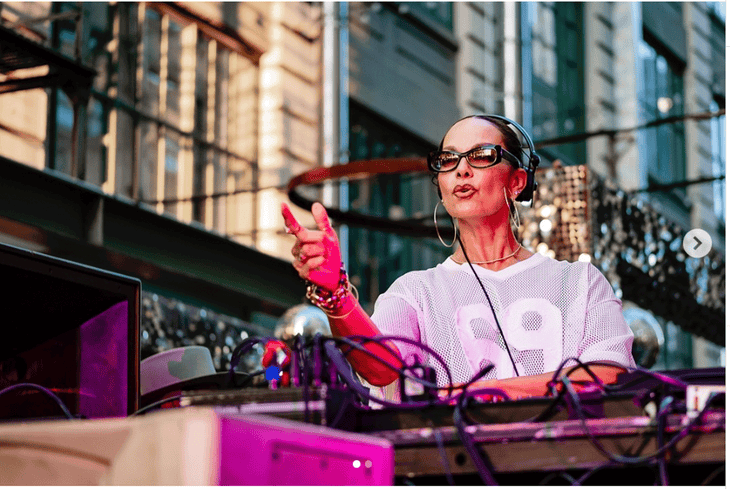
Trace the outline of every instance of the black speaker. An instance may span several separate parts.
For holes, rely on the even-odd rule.
[[[134,278],[12,246],[0,244],[0,276],[3,285],[0,289],[0,388],[0,419],[64,417],[63,412],[50,396],[38,390],[20,384],[37,384],[57,395],[66,405],[73,416],[81,418],[100,418],[125,416],[139,409],[139,350],[141,281]]]

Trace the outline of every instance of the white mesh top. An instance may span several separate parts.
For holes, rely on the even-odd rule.
[[[622,307],[605,277],[591,263],[558,261],[535,253],[529,258],[497,272],[474,266],[491,300],[520,375],[532,375],[555,371],[564,359],[575,356],[584,362],[596,360],[609,361],[628,367],[636,367],[631,354],[633,335],[622,315]],[[441,355],[449,368],[454,382],[466,382],[483,366],[491,362],[496,366],[483,379],[515,377],[514,371],[485,295],[468,264],[459,265],[449,258],[434,268],[410,272],[400,277],[377,299],[372,320],[383,334],[404,336],[424,343]],[[449,382],[443,367],[417,347],[395,341],[406,363],[412,364],[413,354],[436,369],[438,384],[444,386]]]

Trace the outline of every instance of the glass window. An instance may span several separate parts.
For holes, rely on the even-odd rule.
[[[641,39],[638,51],[643,66],[644,88],[640,95],[640,116],[645,123],[669,117],[684,115],[684,106],[682,72],[679,64],[657,49],[646,39]],[[671,124],[663,124],[644,130],[645,151],[650,182],[664,184],[685,180],[686,168],[685,161],[684,124],[679,122]],[[675,190],[683,195],[687,189]]]
[[[553,10],[554,6],[554,2],[537,3],[537,21],[533,28],[533,76],[539,79],[547,85],[553,88],[557,87],[557,76],[555,19]]]
[[[706,2],[708,6],[709,11],[720,19],[725,21],[726,17],[726,2]]]
[[[145,11],[144,24],[141,30],[142,34],[143,63],[142,66],[143,73],[142,77],[141,96],[140,105],[146,109],[144,111],[154,116],[159,116],[159,91],[160,75],[162,30],[161,19],[161,14],[153,10],[147,9]]]
[[[207,26],[193,21],[182,21],[169,13],[169,6],[153,3],[147,4],[125,3],[84,3],[91,41],[84,47],[87,63],[98,70],[88,107],[87,122],[87,161],[102,162],[102,184],[105,190],[153,204],[159,212],[166,212],[183,221],[195,221],[249,245],[254,244],[256,218],[253,193],[256,188],[256,157],[258,110],[258,66],[254,61],[207,35]],[[62,90],[53,90],[50,105],[54,151],[49,165],[60,171],[72,174],[71,139],[74,117],[73,105]],[[76,26],[65,21],[59,22],[54,34],[54,46],[66,54],[73,54]],[[58,3],[53,7],[56,12],[65,11],[72,4]]]
[[[172,20],[168,20],[167,25],[167,40],[163,54],[162,61],[165,65],[167,77],[166,76],[165,99],[165,115],[167,122],[179,125],[181,116],[180,112],[180,108],[182,65],[181,67],[182,57],[181,26]]]
[[[176,200],[178,187],[178,170],[180,154],[180,149],[177,134],[170,132],[160,144],[164,144],[164,199],[163,208],[165,212],[175,215],[177,208],[177,204]]]
[[[585,128],[582,61],[582,5],[577,3],[561,2],[541,2],[525,5],[524,9],[533,9],[532,15],[523,15],[527,23],[526,29],[531,35],[530,47],[532,52],[527,69],[532,72],[532,133],[536,140],[544,140],[583,132]],[[550,147],[542,150],[549,158],[562,160],[564,164],[578,164],[585,163],[585,142]]]
[[[721,176],[725,175],[726,169],[726,160],[725,162],[726,149],[725,134],[726,136],[725,115],[711,119],[712,174],[715,176]],[[726,218],[725,194],[726,180],[719,180],[713,183],[714,205],[714,212],[723,225]],[[710,107],[711,112],[715,112],[719,110],[717,102],[713,100]]]
[[[109,115],[108,108],[100,101],[96,99],[92,99],[88,107],[87,124],[87,165],[93,164],[91,162],[101,162],[102,166],[101,171],[102,171],[101,180],[105,180],[106,176],[106,164],[107,160],[106,149],[106,143],[103,136],[107,133]]]
[[[377,296],[388,288],[397,277],[410,270],[432,267],[444,260],[451,250],[445,248],[435,239],[417,239],[351,226],[349,230],[349,262],[348,269],[352,281],[359,289],[361,304],[367,309],[371,309]],[[372,216],[387,216],[393,219],[401,219],[407,216],[426,218],[433,215],[437,194],[429,175],[385,175],[355,181],[349,184],[350,209],[354,212]],[[350,107],[350,154],[353,161],[380,158],[423,156],[432,149],[432,145],[351,100]]]
[[[406,9],[412,12],[418,16],[423,16],[435,22],[449,30],[453,30],[453,2],[405,2],[400,5],[398,9]]]
[[[76,26],[74,19],[62,19],[55,22],[53,26],[53,46],[63,54],[72,59],[76,58],[76,44],[75,40]],[[59,14],[77,10],[79,8],[72,2],[54,2],[52,9],[53,13]]]
[[[664,369],[672,370],[677,369],[687,369],[693,367],[692,335],[681,328],[671,321],[667,321],[664,327],[665,344],[658,363],[654,368],[655,370]]]
[[[56,133],[55,151],[53,157],[53,169],[68,174],[72,174],[72,141],[74,117],[74,112],[73,105],[64,91],[60,89],[54,89],[56,92],[56,111],[55,115]]]
[[[164,198],[164,195],[158,193],[158,187],[157,183],[158,179],[156,163],[158,156],[158,132],[156,124],[148,120],[142,120],[137,124],[136,131],[137,160],[140,170],[139,199],[144,201],[151,202]],[[132,189],[128,188],[129,195],[132,195]],[[119,193],[123,193],[124,189],[118,189]],[[118,168],[119,172],[123,172],[123,168]]]

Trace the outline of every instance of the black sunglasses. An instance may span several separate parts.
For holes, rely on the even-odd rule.
[[[446,150],[438,150],[430,152],[427,158],[428,167],[431,171],[438,172],[448,172],[454,170],[458,165],[462,157],[466,158],[468,164],[474,168],[487,168],[495,165],[499,163],[504,159],[518,168],[521,166],[518,158],[498,145],[487,145],[471,149],[472,150],[462,153]]]

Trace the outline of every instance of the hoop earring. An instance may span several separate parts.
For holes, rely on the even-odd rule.
[[[453,217],[449,216],[452,222],[454,229],[454,238],[451,244],[446,244],[442,238],[439,231],[436,215],[437,215],[437,211],[439,204],[438,200],[434,210],[434,223],[438,238],[442,244],[446,247],[452,247],[456,241],[457,237],[457,228],[456,224],[453,219]]]
[[[506,193],[506,189],[503,189],[506,203],[508,207],[508,212],[512,221],[515,226],[518,232],[521,225],[521,220],[515,204],[511,206]],[[512,207],[514,206],[514,215],[516,215],[516,219],[513,215]]]

